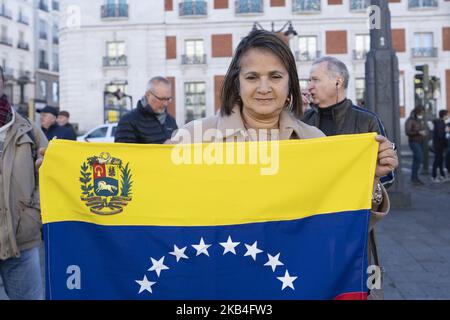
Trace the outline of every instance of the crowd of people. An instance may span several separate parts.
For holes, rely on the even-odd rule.
[[[422,185],[426,184],[419,178],[419,173],[424,161],[424,148],[429,148],[432,154],[434,152],[434,158],[432,170],[431,181],[435,183],[450,181],[450,122],[447,110],[440,110],[437,118],[432,121],[432,130],[425,118],[425,108],[421,106],[416,106],[405,123],[405,132],[408,137],[409,146],[413,154],[413,158],[411,178],[411,182],[415,185]],[[427,140],[431,141],[427,146],[426,143]]]
[[[344,134],[377,132],[376,140],[379,146],[373,187],[370,232],[373,236],[375,223],[388,214],[390,205],[386,186],[393,181],[393,173],[399,164],[395,145],[388,140],[382,122],[376,114],[355,105],[346,95],[350,76],[345,64],[333,57],[323,57],[314,62],[311,70],[309,87],[301,93],[295,59],[289,46],[274,33],[257,29],[240,41],[225,77],[221,94],[221,105],[219,114],[195,121],[202,125],[202,130],[214,129],[222,134],[215,136],[201,135],[200,141],[184,141],[179,133],[184,130],[190,132],[194,131],[194,121],[178,128],[175,120],[166,109],[173,98],[171,84],[166,78],[158,76],[151,79],[142,98],[136,108],[121,118],[116,129],[115,142],[160,144],[167,143],[221,142],[234,141],[256,141],[269,138],[279,140],[306,139]],[[43,159],[35,151],[48,145],[48,141],[55,138],[75,140],[77,135],[69,122],[69,113],[49,106],[40,110],[42,128],[38,128],[14,111],[3,92],[3,81],[0,86],[0,143],[3,147],[0,182],[0,276],[3,281],[6,292],[11,299],[39,299],[43,297],[41,273],[37,248],[41,240],[39,202],[39,191],[36,177],[38,168]],[[415,108],[414,119],[407,122],[411,148],[418,148],[424,135],[419,116],[424,112]],[[436,121],[436,154],[443,155],[442,140],[442,121]],[[369,239],[369,258],[377,257],[372,235]],[[442,157],[437,156],[436,167],[442,173]],[[226,129],[234,129],[231,137],[227,136]],[[35,217],[29,221],[24,218],[23,210],[29,211],[25,218]],[[21,156],[20,164],[14,157],[14,153]],[[8,159],[15,159],[13,164],[7,163]],[[8,144],[9,139],[14,139],[16,143]],[[421,160],[414,158],[416,167]],[[442,114],[441,120],[445,121],[447,115]],[[414,174],[413,181],[421,181]]]

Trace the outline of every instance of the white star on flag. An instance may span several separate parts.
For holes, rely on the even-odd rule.
[[[229,236],[227,242],[221,242],[220,245],[223,246],[225,250],[224,251],[223,255],[224,255],[229,252],[234,253],[232,254],[236,255],[235,247],[239,245],[241,243],[239,242],[232,242],[231,236]]]
[[[263,266],[270,266],[272,269],[274,273],[276,268],[276,267],[284,265],[279,259],[280,254],[279,252],[276,256],[272,256],[269,254],[267,254],[269,261]]]
[[[256,262],[256,255],[262,252],[264,252],[263,251],[257,248],[257,242],[256,240],[252,246],[245,244],[247,251],[244,256],[252,256],[252,257]]]
[[[188,259],[189,259],[188,256],[184,255],[186,254],[184,253],[187,247],[180,249],[175,245],[174,246],[174,251],[173,251],[168,254],[174,255],[176,257],[177,261],[178,262],[181,258]]]
[[[209,244],[205,244],[203,238],[201,238],[200,243],[197,245],[192,245],[197,252],[196,256],[198,256],[203,253],[209,257],[209,254],[207,250],[211,245]]]
[[[145,274],[143,280],[135,280],[140,286],[139,294],[140,294],[144,291],[148,291],[151,293],[152,293],[152,289],[150,288],[157,282],[154,282],[148,281],[147,276],[146,278]]]
[[[168,267],[163,264],[164,260],[165,257],[163,256],[160,260],[156,260],[152,258],[151,257],[152,264],[153,264],[151,268],[148,269],[148,271],[154,271],[156,272],[158,277],[159,277],[162,270],[166,270],[170,268]]]
[[[298,278],[295,276],[296,277],[291,277],[288,272],[288,270],[286,270],[285,275],[284,277],[276,277],[283,283],[282,288],[283,291],[286,287],[291,287],[294,291],[295,289],[293,285],[293,281],[294,281]]]

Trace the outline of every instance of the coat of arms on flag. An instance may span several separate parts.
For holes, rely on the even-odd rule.
[[[132,200],[131,187],[132,189],[131,171],[128,162],[124,167],[121,159],[111,157],[109,153],[103,152],[98,156],[94,156],[87,159],[81,166],[81,174],[80,178],[82,195],[80,200],[84,201],[92,213],[103,215],[114,215],[122,212],[124,207]]]

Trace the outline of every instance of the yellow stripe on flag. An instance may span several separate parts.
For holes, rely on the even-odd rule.
[[[264,150],[261,144],[251,143],[176,145],[100,144],[52,140],[46,154],[40,173],[41,201],[43,222],[80,221],[104,225],[210,226],[297,219],[314,215],[371,208],[371,197],[378,145],[374,138],[376,133],[362,134],[302,140],[279,141],[276,145],[266,144],[269,157],[262,157],[256,151]],[[101,215],[92,212],[82,193],[82,185],[93,185],[79,181],[84,175],[92,178],[91,169],[83,171],[82,164],[87,164],[89,158],[100,155],[120,159],[123,165],[129,164],[131,195],[119,214]],[[210,157],[205,159],[204,154],[216,156],[223,164],[214,164]],[[97,189],[116,189],[103,182]],[[226,158],[226,154],[230,155],[230,149],[234,151],[234,157]],[[192,164],[178,163],[191,158]],[[123,189],[123,179],[119,181],[118,189]],[[237,156],[244,147],[245,157]],[[108,167],[109,173],[118,173]]]

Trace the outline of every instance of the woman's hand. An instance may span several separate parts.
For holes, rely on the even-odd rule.
[[[41,166],[43,162],[45,153],[47,148],[40,148],[38,151],[38,158],[36,160],[35,165],[38,171]]]
[[[378,151],[376,171],[375,173],[376,179],[386,175],[390,172],[397,168],[399,163],[397,153],[395,149],[395,145],[391,142],[385,137],[378,134],[375,138],[378,143],[379,141],[379,147]]]

